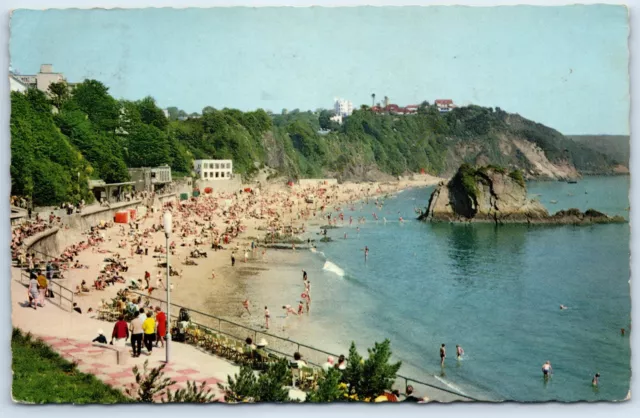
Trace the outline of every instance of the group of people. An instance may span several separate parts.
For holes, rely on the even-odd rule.
[[[132,348],[132,357],[139,357],[142,353],[142,349],[143,343],[148,355],[151,355],[154,347],[164,347],[167,330],[167,318],[165,314],[158,305],[155,309],[146,310],[141,308],[133,314],[133,319],[128,323],[125,319],[125,315],[120,315],[112,330],[111,337],[109,344],[120,347],[125,347],[128,340]],[[100,343],[107,344],[107,339],[102,330],[98,330],[98,336],[92,341]]]

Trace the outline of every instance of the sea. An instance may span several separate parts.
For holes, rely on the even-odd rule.
[[[279,283],[286,283],[278,292],[279,302],[295,305],[302,287],[301,267],[308,271],[313,299],[311,313],[287,330],[287,337],[333,352],[346,354],[352,341],[364,356],[368,347],[389,338],[394,360],[403,362],[400,373],[473,398],[494,401],[572,401],[623,400],[630,389],[630,232],[629,223],[587,226],[559,226],[428,224],[416,220],[415,208],[426,208],[432,188],[415,188],[385,198],[382,210],[375,207],[374,200],[357,204],[352,211],[345,207],[345,226],[327,231],[333,242],[317,244],[317,252],[305,252],[295,259],[280,254]],[[564,208],[592,209],[629,218],[629,176],[585,177],[575,184],[563,182],[528,182],[529,195],[540,200],[551,213]],[[541,366],[550,360],[554,373],[549,381],[542,378]],[[448,353],[444,367],[440,367],[439,348],[444,342]],[[595,373],[601,374],[599,387],[592,387],[591,380]],[[459,361],[455,354],[457,343],[465,350]],[[365,260],[363,249],[369,247],[369,258]],[[366,223],[358,224],[357,218],[366,217]]]

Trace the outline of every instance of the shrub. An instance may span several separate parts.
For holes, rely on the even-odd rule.
[[[341,385],[342,373],[335,369],[331,368],[320,377],[317,387],[307,394],[306,401],[316,403],[323,403],[339,401],[344,399],[347,393],[345,385]]]
[[[240,368],[240,373],[235,375],[235,379],[228,375],[228,382],[226,386],[218,383],[218,387],[224,392],[226,402],[291,402],[286,385],[290,383],[291,375],[288,362],[284,359],[281,359],[277,362],[269,365],[267,369],[257,378],[250,366],[244,365]]]
[[[516,181],[520,186],[525,187],[526,187],[525,181],[521,170],[515,170],[510,173],[509,172],[509,177]]]
[[[125,393],[139,402],[148,403],[154,402],[156,397],[164,395],[167,388],[176,382],[164,377],[164,373],[165,363],[148,371],[148,360],[146,360],[143,366],[143,370],[141,373],[137,365],[132,369],[135,376],[135,386],[125,389]]]
[[[215,399],[215,395],[211,393],[211,389],[209,388],[205,390],[205,382],[203,382],[199,388],[195,382],[187,382],[187,388],[178,390],[172,394],[170,390],[167,390],[167,397],[162,401],[168,403],[213,403],[218,401]]]

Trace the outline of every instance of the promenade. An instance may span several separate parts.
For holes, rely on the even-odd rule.
[[[90,342],[98,335],[98,330],[102,329],[109,341],[113,324],[92,318],[90,314],[65,311],[52,304],[47,302],[44,308],[34,309],[27,307],[27,289],[16,280],[21,272],[18,268],[12,268],[11,294],[12,322],[14,326],[43,340],[67,360],[77,362],[80,371],[92,374],[107,384],[122,390],[134,381],[133,367],[137,364],[141,370],[145,360],[149,361],[149,369],[164,363],[166,350],[156,347],[150,356],[144,354],[136,359],[129,355],[130,346],[128,342],[125,355],[125,363],[118,366],[113,346],[101,347]],[[187,381],[197,382],[198,386],[204,381],[218,400],[223,400],[223,396],[217,386],[218,382],[227,382],[227,375],[232,376],[239,372],[239,367],[222,358],[199,350],[193,346],[174,342],[171,346],[171,360],[165,369],[165,376],[177,382],[169,389],[174,390],[186,387]],[[290,397],[304,400],[304,393],[295,389],[290,389]]]

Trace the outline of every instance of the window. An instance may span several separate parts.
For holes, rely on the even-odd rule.
[[[208,178],[208,172],[205,171],[204,174],[204,178]]]
[[[215,178],[218,178],[219,176],[219,172],[216,172],[215,174]]]
[[[219,168],[219,163],[216,163],[215,165],[215,169],[219,169],[220,167]]]
[[[226,168],[230,169],[231,167],[231,163],[227,163],[227,164]]]
[[[223,172],[221,172],[220,175],[221,178],[224,178],[225,177],[225,173]]]

